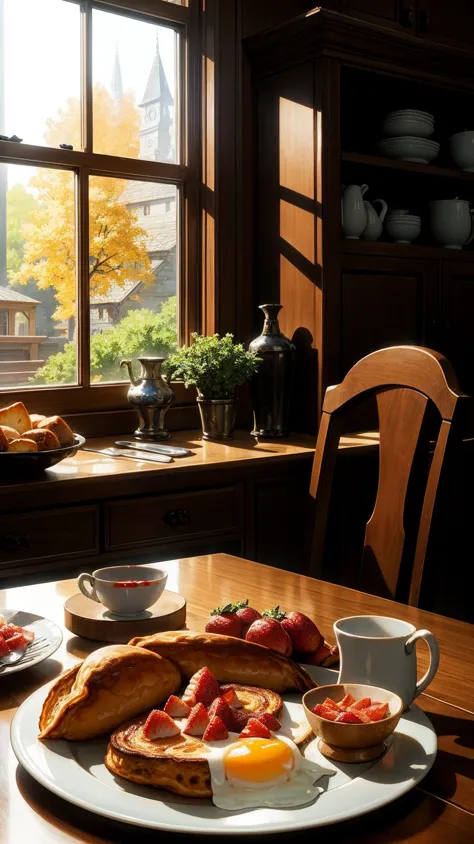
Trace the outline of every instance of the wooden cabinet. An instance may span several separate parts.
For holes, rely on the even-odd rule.
[[[451,262],[446,262],[441,265],[440,308],[441,330],[442,337],[441,342],[442,350],[454,367],[462,388],[465,392],[474,397],[474,346],[473,329],[474,307],[474,264]]]
[[[46,560],[50,562],[93,555],[99,553],[99,516],[98,507],[93,505],[71,508],[62,508],[40,511],[5,515],[0,518],[0,569],[8,569],[13,566],[16,573],[22,572],[22,564],[40,563]]]
[[[110,502],[106,506],[106,550],[153,545],[185,538],[187,539],[239,535],[242,530],[242,511],[243,491],[242,484],[215,489],[190,491],[172,495],[160,495],[145,498],[129,499]]]
[[[418,33],[423,37],[446,43],[452,43],[461,47],[468,47],[474,43],[474,8],[471,0],[426,0],[418,0]]]
[[[343,266],[341,277],[341,345],[340,356],[342,377],[354,363],[362,357],[384,346],[403,344],[420,345],[430,345],[437,295],[437,277],[436,268],[432,263],[351,257]]]
[[[371,21],[380,25],[384,25],[400,29],[413,29],[416,23],[414,10],[415,0],[341,0],[340,7],[340,11],[346,13],[353,13],[362,17],[366,20]],[[324,1],[321,5],[325,6]]]

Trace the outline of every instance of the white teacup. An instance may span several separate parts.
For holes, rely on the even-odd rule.
[[[80,591],[88,598],[102,604],[115,614],[123,616],[135,616],[139,615],[156,602],[164,590],[167,578],[167,572],[149,566],[135,565],[123,565],[95,570],[92,575],[85,573],[80,574],[77,581]]]
[[[340,669],[338,683],[363,683],[384,688],[400,696],[406,709],[416,697],[422,693],[435,676],[439,663],[439,648],[435,637],[429,630],[418,630],[411,624],[401,620],[382,616],[353,616],[338,620],[334,625],[334,629],[340,653]],[[424,676],[417,682],[416,640],[423,639],[427,642],[430,652],[430,665]]]

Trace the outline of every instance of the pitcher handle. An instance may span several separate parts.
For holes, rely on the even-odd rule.
[[[368,189],[369,189],[367,184],[362,184],[360,188],[361,192],[361,195],[364,196]]]
[[[381,206],[381,210],[379,216],[380,221],[383,223],[388,209],[387,203],[382,199],[375,199],[372,204],[375,205],[379,202]]]
[[[100,603],[95,590],[95,578],[91,575],[87,573],[83,573],[79,575],[77,582],[80,590],[84,596],[97,602]],[[90,588],[91,589],[87,588],[86,584],[89,584]]]
[[[415,632],[412,636],[408,638],[405,644],[405,652],[410,655],[417,640],[424,639],[428,645],[430,653],[430,663],[426,672],[420,680],[416,683],[415,698],[423,692],[432,681],[437,671],[439,664],[439,649],[437,641],[434,635],[426,629],[422,629]]]
[[[131,384],[133,385],[137,385],[139,383],[137,379],[135,379],[133,371],[132,364],[131,360],[125,359],[120,361],[120,368],[125,367],[127,367],[128,372]]]

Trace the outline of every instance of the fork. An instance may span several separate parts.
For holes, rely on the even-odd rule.
[[[28,663],[35,659],[48,645],[47,639],[43,637],[39,637],[22,649],[18,649],[0,657],[0,664],[7,667],[18,664],[21,661]],[[28,653],[28,658],[25,658]]]

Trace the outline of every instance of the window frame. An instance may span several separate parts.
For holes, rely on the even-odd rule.
[[[200,111],[199,46],[199,0],[187,0],[187,5],[176,5],[166,0],[63,0],[80,6],[81,28],[81,90],[83,150],[72,150],[0,140],[0,163],[40,166],[73,171],[75,176],[77,218],[76,224],[77,307],[78,333],[77,342],[78,384],[19,388],[0,390],[0,404],[23,401],[35,412],[71,414],[118,410],[129,408],[124,383],[104,384],[90,384],[90,365],[89,226],[89,176],[100,176],[170,183],[177,186],[177,224],[178,342],[189,342],[191,333],[201,329],[199,262]],[[178,71],[180,100],[177,133],[177,146],[180,151],[180,163],[157,162],[122,158],[93,151],[92,56],[92,9],[119,14],[150,23],[168,25],[180,34],[180,50]],[[186,390],[182,382],[173,382],[176,405],[188,405],[196,399],[192,391]]]

